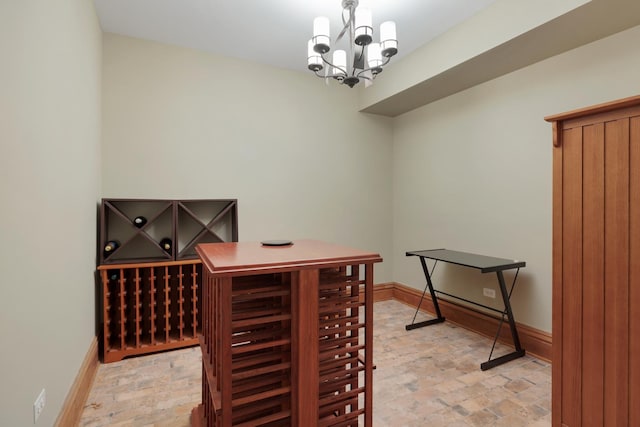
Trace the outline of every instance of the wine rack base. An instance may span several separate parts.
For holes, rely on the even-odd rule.
[[[105,363],[115,362],[127,357],[192,346],[199,344],[198,335],[201,331],[201,288],[202,266],[199,260],[187,260],[138,264],[102,265],[98,267],[102,285],[102,356]]]

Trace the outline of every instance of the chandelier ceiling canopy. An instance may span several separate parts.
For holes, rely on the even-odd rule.
[[[363,78],[367,87],[390,60],[398,51],[397,47],[396,28],[395,22],[391,21],[383,22],[380,26],[379,42],[374,42],[372,19],[372,12],[368,9],[358,8],[358,0],[342,0],[342,28],[332,46],[330,31],[330,22],[328,18],[323,16],[315,18],[313,24],[313,36],[308,42],[308,69],[312,71],[319,77],[327,79],[333,79],[352,88]],[[341,41],[346,45],[346,49],[335,49]],[[328,57],[331,51],[333,56]]]

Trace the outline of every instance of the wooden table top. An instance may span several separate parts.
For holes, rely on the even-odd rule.
[[[322,266],[331,266],[374,263],[381,262],[382,258],[377,253],[364,251],[331,243],[315,240],[295,240],[292,245],[282,246],[265,246],[258,242],[205,243],[197,245],[196,250],[202,261],[212,274],[229,275],[238,275],[257,274],[315,268]]]

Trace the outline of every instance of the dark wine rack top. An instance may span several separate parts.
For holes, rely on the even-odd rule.
[[[238,242],[238,234],[237,199],[188,199],[178,200],[156,199],[124,199],[104,198],[101,202],[99,224],[99,236],[98,259],[100,265],[111,264],[171,261],[197,258],[195,247],[198,243]],[[116,241],[120,245],[114,250],[107,253],[104,249],[109,241]],[[135,218],[140,216],[146,218],[146,223],[139,227],[134,223]],[[166,250],[159,243],[164,239],[170,239],[170,249]]]

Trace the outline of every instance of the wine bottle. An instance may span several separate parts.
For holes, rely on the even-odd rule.
[[[147,222],[147,219],[143,216],[138,216],[134,218],[133,222],[136,227],[139,228],[143,227]]]
[[[105,256],[107,256],[111,254],[120,247],[120,242],[117,240],[111,240],[107,241],[104,247],[104,252]]]
[[[107,274],[109,279],[109,280],[114,281],[119,279],[120,275],[118,270],[109,270]]]
[[[172,251],[172,240],[169,238],[164,237],[160,242],[160,245],[164,251],[165,250],[167,253],[171,253]]]

